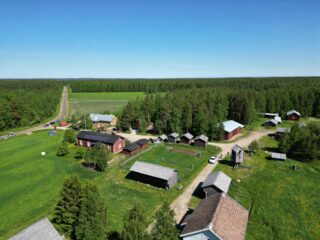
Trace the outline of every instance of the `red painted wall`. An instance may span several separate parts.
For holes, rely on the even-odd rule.
[[[238,128],[233,131],[229,133],[226,132],[225,135],[225,140],[229,140],[230,139],[236,135],[240,133],[241,133],[241,128],[240,127]]]
[[[300,117],[299,116],[295,114],[292,114],[288,116],[288,120],[296,120],[296,121],[300,119]]]
[[[106,144],[107,149],[111,151],[113,153],[117,153],[122,151],[122,150],[125,146],[125,140],[123,138],[119,138],[116,143],[112,145],[110,144]],[[92,143],[89,141],[78,139],[77,140],[77,145],[89,148]],[[82,145],[81,143],[82,141]]]

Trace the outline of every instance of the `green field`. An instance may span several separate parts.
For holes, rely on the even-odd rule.
[[[28,136],[21,136],[12,138],[4,141],[0,141],[0,181],[1,185],[0,192],[0,239],[5,239],[17,231],[29,225],[42,217],[50,215],[52,211],[62,183],[65,176],[75,173],[79,174],[82,179],[88,178],[92,178],[98,174],[90,172],[81,167],[77,160],[59,158],[55,156],[57,143],[61,141],[63,133],[59,132],[57,136],[48,137],[47,131],[41,131]],[[39,156],[42,151],[46,152],[47,156]]]
[[[72,113],[77,115],[81,114],[94,113],[101,113],[105,111],[113,112],[117,111],[127,104],[127,102],[135,100],[138,98],[144,98],[145,93],[141,92],[97,92],[95,93],[88,92],[84,93],[70,93],[70,104],[72,109]]]
[[[233,178],[233,180],[229,190],[229,194],[246,208],[250,210],[250,217],[248,226],[246,239],[250,240],[277,239],[287,240],[296,239],[320,239],[320,204],[319,206],[320,192],[318,189],[320,184],[320,162],[308,163],[297,162],[289,159],[285,162],[268,160],[266,158],[265,148],[252,157],[246,156],[245,165],[253,167],[250,169],[241,168],[233,170],[228,161],[224,161],[217,166],[215,170],[221,170]],[[273,139],[266,137],[260,141],[261,147],[276,148],[278,144]],[[294,171],[289,168],[293,165],[298,165],[298,170]],[[193,199],[191,205],[196,205],[198,199]],[[235,180],[240,179],[240,183]]]
[[[33,133],[31,136],[21,136],[0,142],[0,177],[2,185],[0,192],[0,239],[5,239],[26,226],[45,216],[51,216],[63,179],[68,175],[75,173],[79,174],[82,179],[91,179],[99,188],[103,197],[107,202],[110,229],[121,230],[124,215],[136,202],[142,205],[150,218],[165,199],[168,203],[184,190],[179,190],[175,187],[168,191],[124,178],[128,173],[128,168],[137,160],[157,163],[178,169],[181,182],[176,185],[186,186],[192,179],[207,163],[208,156],[218,153],[218,148],[209,147],[205,150],[188,146],[174,145],[174,148],[187,149],[201,153],[201,157],[196,157],[168,150],[166,145],[159,145],[144,153],[123,166],[120,162],[111,166],[103,173],[98,173],[85,169],[80,162],[73,159],[72,154],[61,158],[55,156],[57,142],[61,142],[62,132],[57,136],[53,137],[47,136],[47,131]],[[48,152],[45,157],[39,156],[42,151]],[[76,147],[72,147],[73,153]]]

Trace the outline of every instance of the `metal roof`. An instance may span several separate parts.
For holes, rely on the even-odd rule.
[[[90,117],[93,122],[112,122],[112,121],[114,117],[114,115],[100,114],[90,114]]]
[[[184,222],[186,224],[182,231],[180,237],[195,235],[200,232],[208,229],[212,231],[222,239],[235,240],[244,240],[245,238],[246,231],[249,215],[248,211],[244,208],[237,202],[226,194],[224,193],[219,193],[202,200],[192,214],[187,217]]]
[[[241,151],[239,150],[243,151],[243,150],[239,145],[235,144],[234,146],[233,144],[232,150],[236,152]]]
[[[271,120],[268,120],[264,123],[266,124],[270,122],[274,124],[275,125],[279,124],[278,123],[278,121],[274,119],[269,119]]]
[[[161,140],[166,140],[167,138],[168,137],[164,134],[159,137]]]
[[[208,137],[204,135],[199,135],[201,136],[197,136],[194,140],[196,141],[197,140],[201,140],[205,142],[207,142],[209,138]]]
[[[275,117],[279,115],[278,113],[265,113],[264,115],[266,116]]]
[[[227,175],[224,173],[220,171],[218,171],[208,175],[204,182],[203,181],[202,188],[203,188],[211,186],[215,186],[216,187],[222,191],[226,193],[227,193],[231,182],[231,178]]]
[[[290,133],[291,132],[291,128],[277,128],[276,131],[278,133]]]
[[[8,239],[11,240],[63,240],[63,239],[48,219],[49,218],[44,218],[28,227],[10,238]]]
[[[282,123],[282,120],[280,116],[275,116],[274,119],[276,121],[279,123]]]
[[[91,131],[81,131],[77,136],[78,139],[88,140],[91,141],[100,142],[108,144],[113,144],[121,137],[117,135],[116,135],[100,133]]]
[[[298,111],[294,110],[289,111],[287,112],[287,116],[288,116],[292,114],[297,114],[295,115],[301,116],[301,115]]]
[[[169,180],[170,178],[177,170],[167,167],[150,163],[137,161],[131,166],[130,171],[135,172],[146,175],[161,179],[165,180]]]
[[[229,132],[231,132],[240,127],[241,128],[242,128],[245,126],[233,120],[229,120],[224,122],[223,121],[224,131]]]
[[[189,133],[186,133],[181,136],[184,137],[190,140],[194,137],[193,135]]]
[[[286,154],[280,153],[271,153],[271,158],[273,159],[286,160]]]
[[[175,133],[170,133],[172,134],[168,135],[174,138],[180,137],[179,136],[179,134],[174,132]]]

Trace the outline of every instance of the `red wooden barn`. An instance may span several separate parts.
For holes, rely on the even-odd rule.
[[[102,143],[106,145],[109,150],[113,153],[117,153],[122,151],[122,150],[125,146],[125,139],[122,137],[117,135],[107,134],[100,133],[91,131],[81,131],[77,136],[77,145],[89,148],[95,144],[98,143]]]
[[[286,113],[288,121],[289,120],[293,120],[298,121],[300,119],[301,115],[300,113],[294,110],[292,110]]]
[[[228,121],[223,122],[224,129],[225,133],[225,139],[228,140],[230,139],[241,132],[241,129],[245,126],[233,120],[230,120]]]

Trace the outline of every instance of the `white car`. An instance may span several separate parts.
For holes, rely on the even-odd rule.
[[[216,156],[212,156],[208,161],[208,163],[213,164],[216,162],[217,162],[217,157]]]

